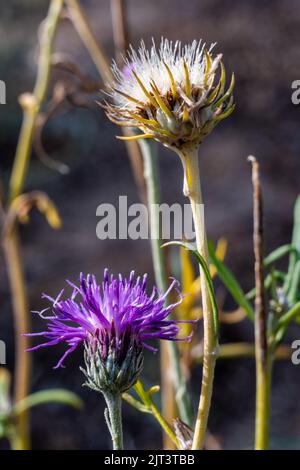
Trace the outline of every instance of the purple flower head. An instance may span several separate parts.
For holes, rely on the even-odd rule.
[[[69,283],[73,288],[73,292],[69,298],[62,300],[63,290],[55,300],[47,295],[42,295],[52,303],[52,316],[44,314],[50,307],[38,313],[47,323],[47,330],[42,332],[29,334],[26,336],[43,336],[47,341],[29,349],[28,352],[42,347],[51,346],[61,343],[67,343],[67,349],[57,364],[55,368],[63,366],[65,358],[77,348],[81,343],[85,344],[86,351],[99,353],[103,362],[108,361],[113,356],[115,361],[121,366],[125,359],[129,357],[132,351],[141,351],[145,348],[155,351],[157,350],[147,342],[154,339],[178,341],[191,339],[191,335],[186,338],[178,338],[180,321],[175,321],[168,318],[171,312],[182,300],[182,296],[179,292],[179,298],[176,303],[165,306],[166,298],[173,289],[177,290],[178,282],[174,279],[165,293],[160,293],[155,286],[149,296],[146,289],[147,275],[135,278],[133,270],[127,280],[120,275],[116,278],[112,275],[108,275],[107,268],[104,272],[104,278],[101,284],[97,283],[95,276],[81,274],[79,287]]]

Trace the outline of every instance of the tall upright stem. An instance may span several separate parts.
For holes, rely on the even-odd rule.
[[[19,238],[16,228],[11,235],[4,240],[4,251],[7,265],[13,305],[14,319],[15,349],[15,369],[14,374],[15,378],[14,385],[14,401],[17,403],[28,395],[30,390],[31,366],[31,356],[24,351],[29,347],[27,337],[22,336],[22,333],[30,331],[29,311],[28,300],[25,285],[25,283]],[[14,442],[19,444],[19,450],[27,450],[30,446],[30,441],[28,415],[28,411],[24,411],[18,418],[17,425],[17,431]]]
[[[161,248],[161,241],[160,224],[158,206],[160,202],[158,174],[157,161],[154,150],[154,143],[150,142],[140,141],[144,160],[144,171],[147,188],[149,213],[150,217],[151,239],[151,245],[153,262],[157,286],[161,291],[165,291],[167,287],[165,265],[163,252]],[[181,419],[185,422],[190,425],[192,420],[192,413],[190,400],[184,375],[181,369],[179,353],[177,346],[174,342],[169,341],[161,347],[168,348],[170,358],[173,383],[175,391],[176,402],[178,407]],[[166,365],[163,362],[162,369],[162,375],[165,376],[169,373],[165,368]],[[161,351],[166,351],[166,348]],[[168,396],[166,400],[170,399]]]
[[[204,328],[203,366],[201,391],[196,422],[192,450],[203,449],[212,394],[215,365],[218,351],[218,339],[216,335],[214,324],[213,312],[208,289],[204,274],[200,268],[201,280],[201,288]],[[184,193],[190,200],[194,222],[195,229],[197,250],[207,263],[209,263],[206,233],[205,227],[202,195],[201,191],[197,148],[190,151],[179,153],[184,169]]]
[[[248,158],[252,165],[253,201],[253,214],[254,222],[253,239],[255,259],[255,285],[256,289],[255,304],[255,348],[256,370],[256,414],[255,437],[255,450],[262,450],[268,449],[269,443],[270,398],[273,354],[268,343],[267,327],[268,323],[268,314],[265,303],[264,276],[264,244],[263,221],[263,206],[262,195],[259,172],[259,165],[255,157],[251,156]]]
[[[51,66],[51,57],[55,35],[63,4],[63,0],[52,0],[42,30],[40,38],[40,48],[37,77],[33,94],[28,94],[21,96],[21,102],[24,111],[24,115],[16,152],[10,183],[9,205],[22,193],[28,167],[37,117],[47,92]],[[4,248],[10,283],[13,303],[15,330],[16,353],[15,388],[14,399],[16,403],[26,397],[29,392],[31,372],[31,363],[30,356],[24,352],[29,347],[29,341],[27,337],[21,337],[22,333],[30,331],[29,324],[29,317],[28,300],[26,291],[19,237],[17,227],[4,241]],[[22,449],[28,449],[30,445],[28,415],[28,411],[24,411],[18,418],[17,424],[18,446]]]

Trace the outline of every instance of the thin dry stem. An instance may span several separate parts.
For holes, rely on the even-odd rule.
[[[264,277],[263,261],[264,257],[263,220],[263,210],[262,195],[259,174],[259,165],[255,157],[251,156],[248,159],[252,165],[253,201],[253,206],[254,228],[253,237],[255,260],[255,285],[256,289],[255,306],[255,347],[256,369],[256,418],[255,449],[260,450],[268,449],[269,444],[270,395],[272,361],[268,350],[267,337],[267,312],[265,304]]]
[[[116,61],[118,66],[122,66],[124,57],[128,48],[128,42],[129,38],[126,6],[126,0],[111,0],[111,12],[115,50]]]
[[[100,74],[104,83],[108,84],[112,82],[113,78],[112,72],[105,54],[99,42],[93,32],[89,24],[86,14],[81,6],[79,1],[75,0],[65,0],[68,7],[68,13],[71,20],[78,34],[89,53],[91,57],[94,62],[96,67]]]
[[[113,76],[109,62],[99,42],[93,33],[86,15],[78,0],[66,0],[69,16],[82,41],[90,55],[102,79],[105,84],[111,84],[113,81]],[[135,180],[139,192],[139,196],[144,204],[147,200],[147,193],[145,181],[143,175],[143,160],[138,143],[133,141],[126,142],[126,146]],[[123,136],[128,136],[132,135],[129,129],[122,128]],[[123,15],[123,21],[125,21],[125,15]],[[124,25],[124,32],[126,27]]]

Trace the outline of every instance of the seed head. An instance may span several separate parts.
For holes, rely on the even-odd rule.
[[[152,138],[157,140],[166,146],[178,150],[197,147],[219,122],[229,116],[234,108],[233,96],[234,74],[226,92],[226,76],[221,54],[214,57],[212,53],[213,45],[207,49],[201,41],[194,41],[190,44],[183,46],[178,40],[174,44],[166,39],[162,40],[158,51],[154,42],[150,50],[146,49],[143,41],[137,52],[131,47],[121,71],[114,62],[113,67],[115,82],[108,93],[109,99],[104,105],[108,118],[119,125],[133,128],[139,133],[135,136],[119,137],[126,140]]]

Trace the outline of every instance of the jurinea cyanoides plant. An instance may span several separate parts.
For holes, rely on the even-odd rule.
[[[107,406],[105,417],[112,439],[114,449],[123,449],[123,440],[121,410],[122,394],[127,391],[137,382],[143,367],[143,348],[156,352],[156,349],[148,342],[156,339],[174,341],[191,340],[191,335],[186,338],[179,338],[179,321],[171,320],[169,316],[173,309],[181,303],[182,297],[178,290],[178,282],[174,279],[165,293],[158,292],[155,286],[151,294],[147,294],[147,276],[135,277],[133,270],[128,279],[111,275],[105,269],[103,281],[99,284],[94,276],[90,275],[86,277],[81,274],[79,287],[71,283],[73,291],[69,298],[62,300],[63,291],[55,298],[44,296],[53,305],[38,313],[47,323],[47,329],[43,332],[27,334],[30,336],[45,337],[47,341],[31,348],[30,351],[64,342],[68,347],[55,367],[63,367],[65,359],[80,345],[84,345],[85,368],[81,369],[86,377],[85,385],[94,390],[103,393]],[[165,300],[173,289],[179,293],[177,302],[166,307]],[[46,313],[51,308],[52,314]]]
[[[122,69],[113,64],[114,82],[108,92],[108,99],[104,105],[107,115],[114,123],[136,129],[136,135],[118,137],[124,140],[154,139],[178,154],[183,165],[184,175],[183,192],[190,200],[195,226],[197,250],[208,265],[208,254],[198,162],[198,147],[218,123],[230,115],[235,107],[232,93],[234,85],[234,75],[232,75],[229,86],[226,91],[226,76],[221,54],[213,56],[213,45],[208,48],[200,41],[193,41],[190,45],[182,46],[179,41],[173,43],[163,38],[158,50],[154,43],[149,51],[142,42],[137,52],[131,47]],[[201,283],[204,326],[204,352],[202,385],[193,443],[193,449],[203,448],[211,399],[215,364],[218,348],[217,332],[214,326],[213,311],[209,295],[207,283],[201,267]]]

